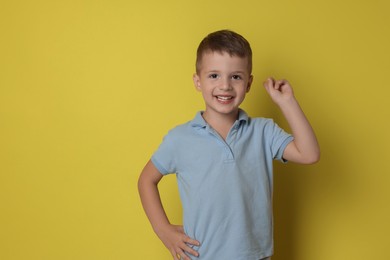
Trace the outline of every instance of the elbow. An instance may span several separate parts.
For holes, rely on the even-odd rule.
[[[318,151],[319,152],[314,153],[309,156],[305,156],[307,157],[303,160],[303,164],[314,164],[318,162],[319,162],[321,155],[320,157],[320,152]]]
[[[138,193],[141,195],[144,185],[144,180],[143,182],[142,174],[139,178],[137,183]]]
[[[147,177],[146,175],[142,174],[141,174],[138,179],[137,186],[139,194],[142,195],[143,191],[145,191],[147,188],[150,182],[150,181]]]

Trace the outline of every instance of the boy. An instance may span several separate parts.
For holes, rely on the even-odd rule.
[[[269,258],[273,253],[272,190],[272,160],[276,159],[308,164],[319,161],[319,148],[314,132],[296,100],[291,87],[287,81],[269,78],[264,83],[264,87],[272,99],[280,108],[292,130],[292,136],[286,133],[271,120],[263,118],[251,118],[239,108],[252,84],[252,53],[249,43],[240,35],[231,31],[223,30],[209,34],[200,44],[197,51],[196,72],[193,77],[196,89],[201,92],[205,103],[205,110],[198,113],[192,121],[176,127],[169,132],[141,173],[138,184],[142,204],[154,230],[163,243],[170,251],[174,259],[231,260],[251,259],[256,260]],[[157,185],[164,175],[176,172],[183,209],[184,228],[170,224],[161,203]]]

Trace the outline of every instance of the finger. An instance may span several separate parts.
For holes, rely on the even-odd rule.
[[[284,79],[282,79],[281,82],[280,86],[282,87],[288,84],[288,81]]]
[[[267,80],[263,82],[263,85],[267,92],[270,93],[271,89],[273,89],[273,80],[272,78],[268,78]]]
[[[178,259],[183,260],[192,260],[183,252],[182,252],[179,254],[180,258]]]
[[[200,246],[200,242],[187,236],[186,236],[184,240],[185,243],[188,244],[196,246]]]
[[[292,88],[291,87],[290,83],[286,80],[282,80],[282,85],[281,83],[280,90],[282,92],[287,91]]]
[[[268,79],[264,81],[263,80],[263,85],[266,89],[268,84]]]
[[[275,89],[280,90],[281,88],[284,84],[284,80],[280,80],[276,81],[275,85]]]
[[[269,85],[268,81],[264,81],[263,83],[263,87],[265,88],[268,93],[269,91]]]
[[[273,77],[269,77],[268,79],[273,87],[274,83],[275,85],[275,79]]]
[[[177,254],[175,250],[171,250],[171,253],[174,259],[175,260],[179,260],[180,259],[178,254]]]
[[[269,86],[273,88],[275,86],[275,82],[276,83],[274,78],[270,77],[267,79],[267,81],[269,85]]]
[[[185,245],[183,249],[184,251],[194,256],[198,257],[199,255],[199,253],[197,251],[190,247],[186,245]]]

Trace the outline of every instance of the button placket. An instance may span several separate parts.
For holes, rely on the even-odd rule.
[[[228,143],[224,140],[223,139],[213,128],[208,125],[207,129],[210,134],[215,138],[216,138],[218,142],[222,145],[225,151],[226,159],[223,161],[226,162],[230,162],[234,161],[234,155]]]

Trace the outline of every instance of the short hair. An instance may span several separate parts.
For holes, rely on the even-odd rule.
[[[230,30],[222,30],[211,33],[204,38],[199,45],[197,50],[196,65],[196,72],[199,73],[201,61],[204,53],[211,51],[212,52],[217,52],[221,53],[225,52],[232,56],[237,56],[243,58],[248,58],[248,65],[249,73],[253,72],[252,71],[252,51],[249,42],[241,35]]]

